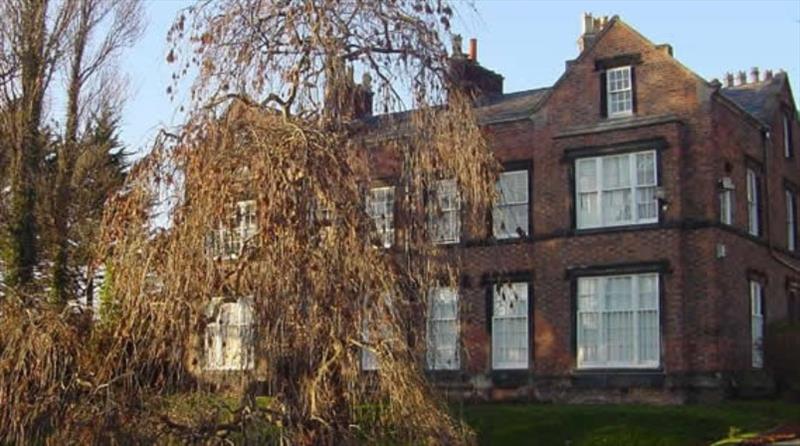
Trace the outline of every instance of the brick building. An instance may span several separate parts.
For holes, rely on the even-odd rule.
[[[443,180],[438,191],[444,212],[435,224],[434,237],[463,271],[461,287],[432,290],[428,324],[428,364],[431,379],[455,396],[479,399],[528,399],[568,401],[641,401],[680,402],[709,395],[719,397],[770,384],[761,341],[770,322],[800,318],[800,254],[798,250],[797,207],[800,179],[800,125],[786,73],[728,76],[724,83],[704,80],[674,59],[670,45],[656,45],[618,18],[585,18],[578,43],[580,52],[552,87],[504,93],[502,76],[478,64],[474,40],[467,55],[455,44],[451,67],[460,86],[476,95],[478,117],[492,149],[505,168],[497,183],[501,196],[484,231],[468,234],[460,225],[455,184]],[[390,181],[371,190],[369,208],[387,247],[394,243],[394,190]],[[239,369],[239,342],[224,342],[206,334],[218,370]],[[373,166],[376,179],[397,176],[391,161],[377,156]],[[239,325],[246,324],[250,317],[241,305],[228,308]],[[371,113],[370,91],[359,88],[362,112]],[[385,114],[364,119],[378,129],[386,123]],[[366,352],[362,364],[366,370],[378,365]]]
[[[445,212],[439,240],[465,271],[460,288],[435,290],[431,312],[428,361],[432,379],[455,394],[475,398],[524,398],[577,401],[685,401],[699,395],[724,395],[769,382],[761,340],[770,322],[799,317],[797,291],[800,287],[800,257],[797,250],[797,195],[800,191],[800,160],[796,153],[800,140],[796,109],[785,72],[729,76],[724,84],[703,79],[674,59],[671,46],[654,44],[620,19],[585,16],[579,53],[552,87],[509,93],[502,92],[503,77],[478,64],[474,41],[467,56],[454,47],[453,66],[462,84],[477,96],[479,117],[492,149],[505,168],[497,185],[502,197],[484,234],[466,234],[456,220],[459,211]],[[390,184],[372,190],[377,214],[383,221],[393,195]],[[392,177],[392,169],[377,161],[378,177]]]

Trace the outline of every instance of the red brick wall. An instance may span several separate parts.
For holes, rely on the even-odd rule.
[[[485,130],[493,151],[502,162],[527,161],[532,167],[531,219],[532,240],[504,243],[479,240],[453,248],[471,285],[462,290],[462,369],[472,376],[489,376],[492,371],[485,274],[531,272],[531,300],[533,320],[531,368],[534,377],[571,377],[576,365],[573,343],[574,319],[572,284],[566,274],[570,268],[624,263],[668,261],[669,271],[661,275],[661,365],[666,376],[750,370],[751,353],[748,273],[755,271],[765,278],[767,322],[786,318],[786,280],[800,275],[775,259],[779,254],[800,267],[800,257],[781,252],[786,243],[783,179],[800,186],[800,130],[795,122],[795,158],[784,160],[780,116],[772,121],[774,144],[768,146],[768,160],[763,159],[761,128],[719,97],[714,89],[625,24],[617,24],[559,80],[543,107],[529,120],[492,126]],[[565,150],[661,138],[668,146],[660,151],[660,184],[667,200],[658,227],[575,234],[573,219],[572,161],[565,161]],[[607,127],[610,121],[600,115],[600,79],[594,60],[635,53],[642,57],[636,68],[637,111],[634,117],[615,121],[633,123],[644,118],[663,118],[648,125]],[[747,236],[745,156],[761,162],[765,167],[770,228],[760,240]],[[736,187],[733,227],[719,226],[718,180],[730,175]],[[723,244],[727,255],[718,259],[717,249]],[[477,233],[467,239],[482,239]],[[791,102],[786,92],[782,100]]]

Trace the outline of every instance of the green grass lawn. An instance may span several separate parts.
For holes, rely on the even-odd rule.
[[[732,402],[715,405],[658,406],[628,405],[562,405],[540,404],[487,404],[458,406],[456,410],[478,433],[481,445],[610,446],[694,446],[707,445],[726,436],[732,427],[748,431],[760,431],[788,422],[800,422],[800,405],[769,401],[765,402]]]

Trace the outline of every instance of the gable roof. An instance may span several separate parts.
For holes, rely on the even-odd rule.
[[[758,82],[753,82],[732,87],[722,88],[720,90],[721,95],[735,103],[744,111],[767,126],[771,118],[780,106],[781,91],[787,82],[787,77],[785,73],[778,73],[771,79]]]

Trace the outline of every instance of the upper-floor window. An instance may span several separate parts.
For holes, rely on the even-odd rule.
[[[748,223],[748,232],[752,235],[756,236],[760,235],[760,213],[761,209],[760,196],[760,180],[758,174],[752,169],[748,168],[746,173],[747,193]]]
[[[528,310],[529,306],[527,282],[519,282],[515,283],[499,284],[493,286],[492,340],[492,364],[494,369],[526,369],[529,365],[529,333]]]
[[[249,300],[244,298],[231,302],[223,302],[217,297],[207,311],[212,320],[206,325],[205,338],[205,369],[210,370],[241,370],[252,369],[254,365],[253,324],[252,308]]]
[[[763,347],[764,325],[764,317],[763,306],[764,302],[763,295],[763,285],[757,281],[752,280],[749,282],[750,288],[750,305],[751,327],[751,358],[753,368],[763,368]]]
[[[659,274],[645,274],[578,278],[577,287],[577,367],[584,368],[658,367],[660,360],[659,283]]]
[[[576,160],[576,193],[577,225],[579,229],[649,223],[658,222],[658,209],[656,196],[657,178],[656,152],[651,150],[640,152],[599,157],[581,158]]]
[[[794,251],[796,248],[797,226],[796,217],[796,195],[791,189],[785,189],[786,213],[787,246],[787,250]]]
[[[427,329],[427,339],[428,343],[427,354],[427,362],[430,370],[457,370],[460,365],[458,344],[459,340],[458,305],[458,294],[456,288],[446,287],[434,287],[428,294],[429,305]]]
[[[719,194],[720,218],[720,222],[724,224],[731,225],[733,224],[734,196],[734,190],[732,182],[729,177],[725,177],[721,182]]]
[[[501,173],[496,184],[498,199],[492,211],[493,236],[498,239],[516,238],[529,233],[529,179],[527,170],[518,170]]]
[[[213,256],[225,258],[236,258],[248,241],[255,237],[257,230],[256,201],[252,200],[238,201],[228,212],[227,219],[216,229],[212,233],[210,243],[210,250]]]
[[[431,239],[434,243],[441,244],[458,243],[460,239],[461,224],[460,223],[460,199],[455,179],[445,179],[437,181],[433,191],[431,191],[431,198],[430,203],[434,206],[430,209],[429,230],[431,235]]]
[[[394,213],[395,191],[395,187],[380,187],[371,189],[367,199],[367,211],[372,220],[381,244],[385,248],[391,247],[394,241]]]
[[[630,115],[633,113],[633,93],[632,70],[632,66],[625,66],[610,69],[606,71],[606,92],[607,115],[610,117]]]
[[[789,112],[784,113],[782,118],[783,128],[783,139],[784,153],[786,158],[789,158],[793,156],[792,126],[791,128],[792,122]]]

